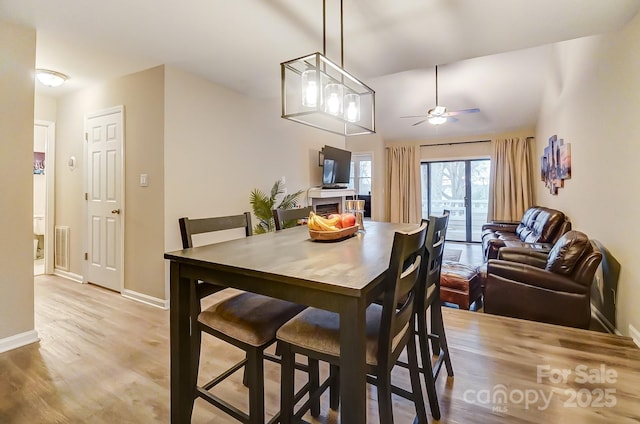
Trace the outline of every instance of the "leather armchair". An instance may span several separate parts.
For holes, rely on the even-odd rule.
[[[569,231],[558,240],[548,254],[525,248],[502,248],[499,252],[499,259],[489,260],[486,265],[484,303],[485,312],[500,315],[580,328],[588,328],[590,321],[590,291],[595,272],[602,259],[602,255],[598,248],[584,233],[577,231]]]

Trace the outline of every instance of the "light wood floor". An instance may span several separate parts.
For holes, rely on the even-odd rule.
[[[40,276],[35,278],[36,327],[42,342],[0,354],[0,423],[169,423],[169,312],[128,300],[115,293],[90,285],[82,285],[52,276]],[[451,380],[442,374],[437,383],[444,423],[640,423],[640,351],[629,339],[611,335],[491,316],[485,314],[444,308],[445,322],[455,374]],[[240,359],[240,353],[209,337],[204,338],[202,373],[212,372]],[[227,424],[235,422],[202,401],[196,401],[193,423]],[[279,369],[274,365],[267,365],[267,414],[272,414],[278,409]],[[575,368],[583,364],[588,371],[599,370],[601,365],[617,374],[615,381],[582,383],[576,379]],[[545,378],[538,384],[536,367],[546,365],[553,369],[574,370],[566,383],[554,383]],[[240,372],[234,380],[220,387],[235,403],[243,405],[245,397]],[[413,407],[402,399],[397,399],[394,408],[397,423],[411,423],[413,416]],[[378,423],[375,400],[375,389],[369,388],[369,422]],[[553,397],[547,408],[540,398],[526,406],[520,395],[533,397],[535,393]],[[501,390],[510,396],[504,405],[490,398]],[[318,422],[337,423],[336,413],[325,413]],[[570,399],[572,389],[578,395],[576,408],[565,404]],[[605,400],[616,403],[611,407],[588,406]],[[398,383],[407,383],[407,377],[400,371],[397,376]],[[600,394],[599,390],[616,390],[606,399]],[[214,354],[223,360],[206,360]]]

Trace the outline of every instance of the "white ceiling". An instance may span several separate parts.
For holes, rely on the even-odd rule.
[[[344,0],[344,68],[376,90],[377,129],[386,140],[433,138],[506,131],[534,125],[538,112],[543,74],[553,43],[620,29],[639,10],[639,0]],[[162,64],[179,67],[245,94],[262,98],[278,98],[280,87],[279,63],[322,49],[322,0],[112,0],[99,2],[83,0],[0,0],[0,18],[37,27],[37,66],[62,72],[72,77],[64,86],[54,90],[37,87],[40,93],[57,96],[109,79]],[[478,107],[481,113],[461,116],[458,122],[436,127],[426,124],[413,127],[414,120],[398,117],[423,113],[435,104],[434,65],[439,65],[439,101],[451,110]],[[327,56],[339,64],[339,0],[327,0]]]

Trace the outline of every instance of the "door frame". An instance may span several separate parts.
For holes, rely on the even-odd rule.
[[[88,196],[89,177],[87,164],[89,160],[88,155],[88,121],[89,119],[111,114],[120,113],[121,138],[120,143],[121,157],[120,176],[120,207],[121,211],[120,216],[121,221],[120,225],[119,244],[120,256],[119,260],[121,265],[118,273],[119,285],[119,292],[122,293],[124,289],[124,271],[125,243],[124,243],[126,215],[125,198],[125,151],[125,111],[123,105],[120,105],[84,114],[84,133],[83,154],[85,166],[83,168],[83,190],[85,199],[83,203],[83,230],[84,234],[82,248],[83,246],[83,274],[82,283],[88,283],[87,277],[88,273],[88,262],[86,258],[88,250],[89,235]]]
[[[47,135],[47,139],[45,147],[45,158],[46,162],[45,179],[45,223],[44,246],[45,251],[44,258],[44,274],[54,274],[54,250],[55,198],[55,122],[43,120],[34,120],[34,126],[46,127]]]
[[[471,178],[471,163],[479,161],[489,161],[490,164],[492,159],[484,157],[479,157],[475,158],[454,158],[439,160],[421,160],[421,166],[427,164],[429,184],[427,188],[427,208],[430,212],[432,208],[430,192],[431,165],[435,163],[456,162],[461,162],[465,164],[464,168],[465,188],[464,202],[465,212],[465,240],[450,240],[447,233],[447,240],[458,242],[471,243],[478,243],[481,241],[473,241],[472,227],[472,207],[471,203],[473,200],[471,196],[472,191]]]

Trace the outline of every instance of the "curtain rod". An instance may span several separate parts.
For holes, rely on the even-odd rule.
[[[442,146],[447,146],[456,145],[467,144],[482,143],[491,142],[491,140],[476,140],[476,141],[454,142],[448,143],[426,144],[421,144],[420,147]],[[536,138],[533,136],[529,136],[525,138],[527,139],[527,140]]]
[[[421,144],[420,147],[442,146],[451,145],[468,144],[489,142],[492,140],[478,140],[476,141],[456,142],[447,143],[427,144]]]

